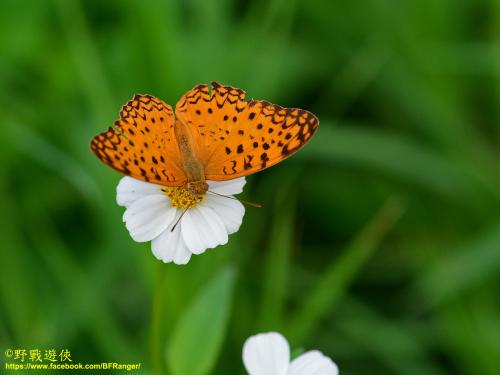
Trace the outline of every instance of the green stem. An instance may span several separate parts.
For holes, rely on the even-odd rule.
[[[162,321],[165,291],[164,290],[166,270],[166,264],[160,263],[158,267],[154,288],[154,292],[152,304],[151,317],[150,345],[151,359],[155,375],[164,375],[164,363],[163,359],[164,357],[162,349]]]

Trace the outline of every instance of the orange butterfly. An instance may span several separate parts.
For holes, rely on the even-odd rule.
[[[123,107],[114,126],[94,137],[91,142],[91,149],[101,161],[118,171],[137,179],[169,187],[182,187],[195,197],[204,196],[208,189],[207,180],[223,181],[249,175],[272,166],[293,154],[309,141],[319,125],[318,119],[311,113],[302,109],[284,108],[266,101],[254,100],[245,101],[245,91],[213,82],[211,92],[208,85],[198,85],[184,95],[177,104],[174,112],[171,106],[151,95],[137,95]]]

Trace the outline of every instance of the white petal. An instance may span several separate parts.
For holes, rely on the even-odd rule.
[[[173,259],[174,264],[183,265],[188,263],[190,259],[192,254],[188,249],[183,240],[182,242],[182,246],[180,246],[177,250]],[[180,233],[181,229],[179,228],[175,230]]]
[[[201,205],[211,208],[220,218],[223,222],[228,233],[231,234],[237,231],[241,225],[245,210],[244,206],[238,201],[233,199],[228,198],[215,195],[207,194],[204,201]]]
[[[117,186],[117,197],[116,197],[118,205],[127,207],[131,205],[136,200],[150,194],[163,194],[161,191],[161,186],[154,184],[141,181],[128,176],[124,176],[119,182]]]
[[[320,352],[316,350],[305,353],[293,360],[288,371],[287,375],[337,375],[339,371],[337,365],[329,358],[325,356]]]
[[[158,195],[154,194],[143,197],[137,200],[128,207],[123,216],[123,220],[126,222],[126,226],[132,238],[138,242],[144,242],[152,240],[164,231],[171,223],[175,216],[176,210],[170,205],[169,198],[164,195]]]
[[[279,333],[272,332],[255,335],[249,338],[245,343],[243,349],[243,359],[246,370],[251,375],[286,375],[289,366],[290,354],[289,345],[285,338]]]
[[[232,195],[241,193],[246,182],[245,177],[240,177],[242,178],[237,178],[232,180],[224,181],[207,181],[209,186],[209,190],[214,192],[218,194],[227,195]]]
[[[155,257],[166,263],[173,262],[177,264],[186,264],[190,259],[192,254],[188,249],[181,235],[181,227],[176,227],[173,232],[171,230],[172,226],[176,223],[181,214],[181,210],[178,210],[171,224],[159,236],[152,240],[152,251]]]
[[[228,235],[223,222],[213,210],[203,206],[199,205],[189,209],[188,209],[181,220],[181,228],[182,236],[189,250],[195,254],[201,254],[208,248],[212,248],[228,242]]]

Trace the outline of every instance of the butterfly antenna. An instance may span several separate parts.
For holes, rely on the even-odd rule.
[[[209,193],[223,197],[239,201],[250,206],[258,208],[262,208],[262,205],[260,204],[247,201],[231,196],[220,194],[212,191],[208,191],[208,193]]]
[[[188,209],[187,207],[182,213],[173,226],[171,230],[172,233],[176,227],[179,223],[182,218],[187,211]]]

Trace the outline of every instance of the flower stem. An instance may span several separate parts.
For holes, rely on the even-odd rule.
[[[165,282],[165,272],[166,268],[165,264],[160,263],[157,271],[154,288],[154,292],[152,304],[151,317],[150,345],[151,359],[152,367],[153,365],[154,374],[159,375],[164,375],[164,354],[162,348],[162,321],[164,302],[164,298],[165,292],[164,288]]]

